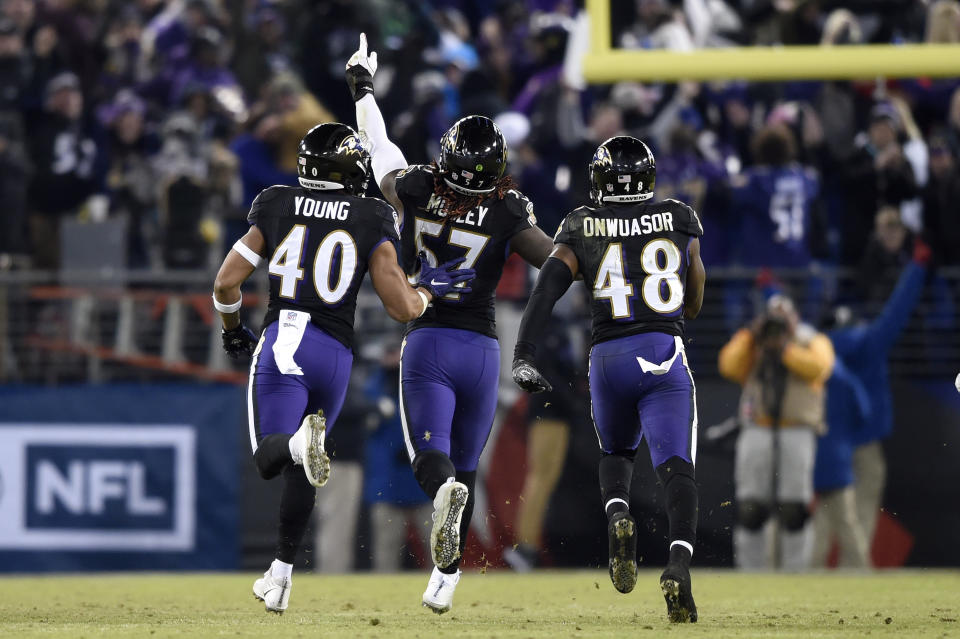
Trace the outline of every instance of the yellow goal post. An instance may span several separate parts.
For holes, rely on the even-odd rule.
[[[851,45],[706,48],[688,52],[634,49],[614,49],[611,42],[610,0],[585,0],[590,23],[590,48],[583,60],[583,75],[588,83],[603,84],[625,80],[674,82],[685,80],[703,81],[733,79],[761,81],[858,79],[913,77],[960,77],[960,44]]]

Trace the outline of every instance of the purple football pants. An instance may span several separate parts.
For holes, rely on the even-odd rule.
[[[696,450],[697,420],[695,386],[680,342],[673,336],[660,333],[644,333],[597,344],[591,349],[589,377],[593,419],[602,450],[607,453],[637,448],[642,438],[646,438],[654,468],[675,455],[691,463],[695,462]]]
[[[418,451],[438,450],[448,455],[458,471],[475,471],[490,432],[496,411],[500,360],[498,340],[472,331],[443,328],[421,328],[410,332],[404,340],[401,361],[401,389],[400,406],[407,451],[412,461]]]
[[[277,320],[266,328],[251,363],[247,400],[251,445],[254,451],[263,437],[276,433],[293,434],[298,430],[304,416],[322,409],[326,418],[327,432],[331,430],[343,406],[353,360],[351,350],[313,324],[307,324],[299,343],[290,353],[303,374],[284,374],[278,367],[274,350],[280,324]]]

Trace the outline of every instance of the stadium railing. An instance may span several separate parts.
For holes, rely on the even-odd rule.
[[[146,381],[185,379],[244,384],[247,368],[228,360],[220,347],[220,328],[209,297],[215,273],[204,271],[143,272],[133,271],[52,273],[33,271],[0,271],[0,383],[73,383],[141,380]],[[788,291],[794,298],[805,320],[815,325],[834,310],[827,300],[852,298],[860,285],[853,272],[835,269],[780,271],[773,273],[751,269],[711,267],[701,318],[688,324],[689,354],[697,375],[716,376],[716,355],[732,332],[749,321],[771,288]],[[960,331],[956,330],[957,317],[956,304],[960,297],[960,269],[941,269],[924,290],[922,298],[890,359],[894,376],[954,376],[960,363]],[[358,299],[357,320],[358,347],[363,350],[364,343],[397,331],[397,325],[387,317],[368,283]],[[266,301],[266,278],[254,278],[244,293],[243,317],[251,328],[259,325]],[[579,320],[584,331],[589,320],[585,316]]]

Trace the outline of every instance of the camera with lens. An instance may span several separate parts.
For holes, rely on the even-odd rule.
[[[787,320],[783,317],[768,314],[763,318],[757,331],[756,338],[758,342],[765,343],[781,340],[788,331],[789,327]]]

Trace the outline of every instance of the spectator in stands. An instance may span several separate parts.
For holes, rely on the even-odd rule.
[[[743,386],[739,410],[742,427],[737,444],[735,472],[736,498],[738,502],[737,525],[734,535],[734,553],[737,566],[751,571],[767,567],[768,555],[764,528],[769,518],[774,517],[780,525],[780,557],[774,557],[775,564],[794,571],[807,569],[810,559],[808,507],[813,495],[813,467],[817,435],[824,430],[824,386],[832,371],[834,360],[833,348],[826,336],[801,323],[791,301],[782,295],[775,295],[768,300],[767,311],[755,318],[750,327],[740,329],[719,352],[719,371],[724,377]]]
[[[35,171],[29,187],[30,225],[32,244],[36,266],[43,268],[55,268],[59,265],[60,221],[65,217],[77,214],[90,197],[101,189],[101,181],[99,148],[84,117],[84,100],[78,77],[71,73],[63,73],[52,78],[45,90],[45,112],[30,131],[31,154]]]
[[[872,316],[889,297],[904,266],[909,261],[912,250],[912,236],[901,220],[900,210],[888,205],[881,207],[876,216],[874,230],[869,239],[860,267],[859,285],[857,291],[867,310],[867,314]]]
[[[145,132],[145,103],[130,90],[124,89],[119,92],[114,100],[99,111],[102,124],[109,129],[109,160],[106,176],[106,187],[110,200],[110,214],[127,220],[129,243],[129,265],[137,267],[148,266],[150,257],[150,248],[147,244],[147,238],[154,234],[147,227],[154,217],[157,194],[152,154],[158,150],[157,140]]]
[[[276,156],[279,167],[282,171],[295,174],[297,170],[296,166],[299,144],[305,132],[317,125],[333,120],[333,115],[310,94],[304,88],[295,75],[284,73],[274,77],[267,86],[265,92],[265,100],[266,108],[280,116],[280,125],[276,141]]]
[[[243,191],[242,207],[248,208],[257,194],[267,187],[278,184],[296,185],[296,173],[282,170],[277,159],[277,147],[282,131],[282,116],[274,112],[265,111],[252,117],[247,129],[249,133],[241,134],[231,143],[230,148],[239,160]]]
[[[812,259],[811,240],[819,236],[815,222],[819,212],[819,180],[814,171],[795,164],[796,142],[792,132],[785,125],[771,125],[760,130],[752,141],[752,153],[757,165],[731,178],[730,209],[730,221],[736,228],[740,251],[736,258],[739,263],[749,266],[782,267],[807,267]]]
[[[678,51],[688,51],[694,48],[693,38],[681,14],[676,14],[666,0],[636,0],[637,21],[631,30],[622,35],[620,46],[624,48],[664,49]]]
[[[289,74],[292,70],[292,62],[288,48],[287,30],[282,14],[276,9],[270,6],[262,6],[254,11],[249,25],[245,25],[239,30],[236,55],[233,66],[247,99],[254,101],[263,98],[265,90],[273,77],[279,74]]]
[[[200,84],[212,90],[229,90],[241,96],[240,88],[233,73],[226,65],[225,45],[223,35],[214,27],[204,27],[191,36],[189,56],[179,67],[172,77],[168,100],[168,104],[177,104],[181,101],[188,86],[195,84]]]
[[[960,213],[957,208],[960,201],[960,163],[943,135],[937,135],[931,138],[929,146],[930,162],[930,179],[925,189],[923,206],[924,222],[924,237],[933,250],[935,260],[939,263],[947,265],[960,264]],[[960,99],[956,99],[957,104],[960,105]]]
[[[837,357],[852,378],[866,393],[869,419],[859,420],[854,406],[833,405],[836,411],[828,413],[828,427],[837,427],[838,435],[827,442],[831,446],[818,456],[816,466],[819,484],[828,487],[844,483],[843,476],[848,473],[846,463],[852,463],[857,519],[863,530],[868,551],[872,544],[885,488],[886,470],[882,443],[893,430],[893,407],[888,364],[889,355],[917,305],[923,291],[927,265],[931,257],[930,248],[918,241],[914,246],[913,259],[903,270],[895,289],[874,320],[863,323],[853,323],[848,313],[828,335]]]
[[[902,125],[899,113],[891,103],[879,103],[871,110],[868,131],[858,137],[858,147],[853,156],[841,164],[845,175],[843,187],[846,196],[845,216],[841,227],[842,237],[842,260],[848,264],[855,264],[860,260],[869,239],[876,207],[883,203],[899,207],[903,202],[918,196],[917,183],[913,169],[907,159],[899,137],[902,133]]]
[[[947,116],[947,128],[945,136],[951,148],[955,158],[960,158],[960,88],[957,88],[953,93],[950,100]]]

